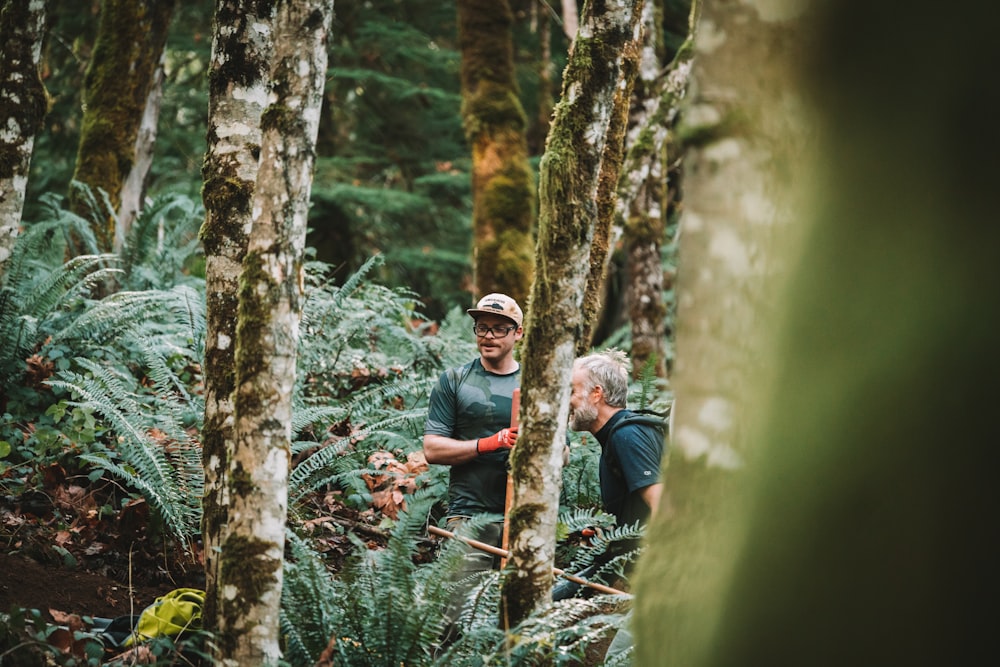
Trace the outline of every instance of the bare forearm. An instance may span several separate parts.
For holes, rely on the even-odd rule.
[[[478,456],[477,445],[477,440],[462,441],[438,435],[425,435],[423,441],[423,450],[427,462],[432,464],[455,465],[467,462]]]
[[[650,508],[651,516],[655,516],[658,508],[663,489],[663,483],[656,483],[639,490],[639,493],[642,498]]]

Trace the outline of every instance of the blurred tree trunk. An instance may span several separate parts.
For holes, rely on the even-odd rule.
[[[662,12],[662,0],[656,0],[655,10],[649,4],[643,14],[645,29],[639,77],[633,97],[633,113],[626,142],[629,150],[618,186],[618,216],[624,223],[625,266],[627,270],[626,298],[631,326],[633,375],[638,378],[650,364],[655,377],[667,377],[666,319],[667,311],[664,301],[664,270],[661,250],[665,240],[669,203],[670,146],[678,142],[671,141],[680,104],[686,93],[692,65],[693,53],[692,36],[687,40],[667,66],[663,64],[662,24],[659,19]],[[698,2],[693,5],[691,26],[695,21]]]
[[[207,597],[202,620],[207,629],[214,630],[218,625],[217,612],[219,548],[228,518],[228,500],[226,496],[226,469],[235,438],[232,393],[235,388],[235,349],[239,275],[246,252],[261,141],[260,117],[266,104],[273,44],[270,31],[273,15],[258,15],[258,3],[251,0],[218,0],[215,10],[213,43],[209,77],[209,100],[207,149],[203,169],[203,197],[206,215],[200,235],[206,255],[206,334],[204,368],[205,402],[202,445],[205,486],[202,530],[205,560]]]
[[[0,13],[0,282],[4,274],[4,267],[16,242],[22,214],[35,135],[42,128],[47,106],[46,93],[39,74],[39,63],[46,19],[44,0],[21,0],[17,2],[5,2]]]
[[[152,163],[163,92],[165,52],[161,52],[160,59],[155,68],[137,134],[134,149],[135,159],[122,184],[120,203],[118,211],[118,224],[125,233],[130,229],[142,209],[148,177]],[[124,239],[116,237],[116,245],[112,250],[119,252]]]
[[[763,362],[771,371],[751,388],[761,397],[750,434],[750,497],[733,516],[734,545],[723,545],[710,567],[725,584],[708,612],[692,615],[695,600],[670,608],[673,589],[664,559],[642,558],[639,575],[651,594],[637,598],[637,665],[908,665],[977,664],[995,651],[991,616],[980,611],[995,578],[994,523],[980,510],[995,506],[996,397],[987,387],[998,372],[996,285],[1000,283],[1000,228],[996,223],[995,166],[1000,137],[994,114],[1000,91],[983,83],[995,77],[995,24],[989,3],[959,0],[940,13],[938,3],[919,1],[906,6],[850,0],[808,4],[818,12],[796,33],[807,39],[805,55],[768,49],[767,62],[782,61],[798,70],[757,121],[795,127],[798,107],[816,113],[817,143],[807,158],[783,164],[807,205],[803,234],[782,257],[792,274],[779,285],[784,297]],[[749,23],[742,41],[747,47],[765,40],[759,25]],[[657,549],[667,535],[656,521],[649,536]],[[762,61],[746,59],[742,71],[755,71]],[[795,104],[793,91],[806,93],[806,105]]]
[[[758,325],[771,319],[775,295],[764,288],[766,280],[782,267],[771,250],[771,239],[799,216],[785,185],[797,173],[793,166],[804,140],[795,113],[797,100],[787,85],[790,51],[798,46],[792,27],[738,0],[705,1],[696,39],[691,94],[681,119],[679,131],[686,143],[684,209],[680,220],[677,307],[676,361],[672,381],[677,401],[673,418],[675,451],[691,459],[706,456],[712,465],[736,466],[741,459],[749,381],[764,370],[760,365]],[[772,98],[787,105],[789,110],[769,115],[763,109]]]
[[[123,185],[135,163],[137,138],[156,70],[165,46],[167,31],[175,0],[104,0],[93,54],[85,79],[85,100],[79,147],[73,180],[90,186],[98,202],[96,211],[75,186],[70,188],[69,203],[74,212],[91,221],[100,250],[107,252],[120,247],[127,231],[116,223]],[[101,191],[107,196],[107,207],[103,206]]]
[[[539,235],[536,256],[538,267],[531,295],[522,358],[521,436],[512,454],[514,502],[510,517],[511,567],[503,585],[506,624],[515,625],[550,600],[563,452],[569,408],[569,376],[583,326],[583,304],[598,213],[597,203],[614,115],[620,112],[615,105],[628,102],[620,91],[628,89],[626,55],[638,47],[641,2],[599,5],[600,12],[588,3],[564,77],[563,95],[556,108],[546,150],[541,163]]]
[[[577,8],[577,0],[562,0],[561,4],[562,10],[562,21],[564,33],[569,39],[571,44],[576,37],[578,29],[579,20]]]
[[[549,129],[554,102],[552,86],[553,66],[551,52],[552,23],[549,9],[538,0],[531,0],[530,8],[533,28],[538,37],[538,57],[536,65],[538,80],[537,95],[538,99],[535,120],[528,132],[528,149],[531,155],[542,154]]]
[[[473,244],[473,267],[475,290],[478,296],[492,292],[503,292],[525,304],[533,279],[534,181],[527,157],[526,118],[519,99],[513,64],[512,14],[507,0],[457,0],[461,60],[462,114],[466,135],[472,149]]]
[[[799,90],[789,84],[793,66],[801,59],[802,27],[795,19],[795,0],[765,13],[753,5],[733,0],[705,0],[695,18],[694,56],[689,93],[682,107],[676,130],[684,144],[684,208],[680,221],[676,357],[671,383],[676,398],[671,427],[671,457],[682,457],[686,465],[672,464],[665,477],[668,492],[681,474],[697,480],[704,497],[693,503],[669,493],[676,504],[703,507],[704,515],[682,519],[661,510],[650,524],[647,553],[666,553],[665,541],[678,546],[663,558],[640,558],[636,586],[636,665],[700,664],[700,651],[710,639],[727,572],[726,557],[735,552],[740,526],[732,522],[731,507],[750,503],[742,494],[745,473],[732,471],[760,453],[749,450],[749,432],[757,396],[768,387],[764,327],[775,320],[778,290],[774,287],[789,259],[781,256],[776,239],[794,236],[803,208],[793,185],[807,173],[805,155],[810,138]],[[660,617],[674,619],[677,631],[650,630]],[[770,458],[767,464],[781,467],[784,462]],[[690,488],[696,484],[677,481],[677,487]]]
[[[219,662],[228,665],[276,664],[281,657],[279,617],[287,509],[292,407],[304,283],[304,250],[317,135],[327,69],[327,42],[334,0],[286,0],[276,3],[273,40],[274,52],[270,101],[261,118],[262,138],[260,163],[253,201],[253,219],[242,269],[236,344],[235,445],[229,465],[229,526],[223,538],[219,578]]]

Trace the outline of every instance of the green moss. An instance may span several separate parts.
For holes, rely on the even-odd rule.
[[[273,129],[285,136],[297,134],[297,129],[301,123],[301,119],[300,114],[289,108],[281,105],[274,104],[269,106],[263,113],[261,119],[261,128],[263,132]]]
[[[8,143],[0,144],[0,178],[9,179],[16,173],[26,172],[30,157],[23,148],[25,142],[36,135],[42,127],[48,104],[48,99],[36,65],[33,61],[32,43],[24,28],[32,21],[27,2],[16,3],[5,3],[0,18],[0,33],[5,41],[4,48],[5,59],[3,81],[4,94],[0,95],[0,123],[6,125],[13,121],[19,129],[18,136]]]
[[[481,133],[490,133],[502,130],[509,130],[519,133],[523,133],[527,125],[526,115],[515,90],[510,86],[504,86],[492,83],[483,83],[475,94],[468,95],[463,101],[462,109],[463,125],[467,137],[471,141]]]
[[[216,175],[206,180],[203,190],[203,199],[206,210],[211,212],[199,233],[202,242],[208,255],[217,254],[223,244],[244,237],[243,222],[251,211],[255,183],[224,174],[234,169],[218,169]]]
[[[241,497],[249,496],[257,491],[256,483],[253,481],[252,474],[238,463],[230,472],[229,485],[234,496]]]
[[[526,618],[532,614],[538,597],[537,592],[542,584],[534,579],[531,573],[522,572],[509,576],[505,581],[503,589],[507,616],[511,623],[515,624]],[[516,534],[527,528],[539,525],[539,517],[547,511],[545,505],[538,503],[530,503],[515,507],[509,515],[510,529],[511,534]],[[529,560],[535,561],[540,555],[536,552],[530,552],[522,555]]]
[[[238,379],[237,386],[241,383],[240,377],[252,378],[263,371],[267,362],[262,355],[261,337],[269,330],[272,316],[269,294],[281,287],[274,284],[264,267],[260,252],[249,252],[244,261],[241,275],[236,354]],[[236,411],[242,414],[258,414],[260,405],[259,391],[242,392],[238,391]],[[265,285],[267,293],[263,295],[258,292],[260,285]]]
[[[223,616],[230,618],[234,618],[249,605],[256,604],[264,592],[273,588],[282,564],[282,560],[268,557],[267,553],[275,545],[271,542],[244,536],[230,535],[224,543],[220,563],[220,576],[226,587],[235,586],[240,594],[235,599],[229,600],[222,596]]]

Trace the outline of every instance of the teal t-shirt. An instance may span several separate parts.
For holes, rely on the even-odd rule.
[[[460,440],[470,440],[489,436],[510,425],[513,393],[520,383],[520,370],[506,375],[500,375],[487,371],[478,358],[466,365],[450,369],[441,375],[430,396],[428,414],[423,433],[443,436]],[[494,513],[502,515],[505,505],[508,450],[504,449],[481,455],[466,463],[452,466],[450,473],[448,508],[448,516]]]

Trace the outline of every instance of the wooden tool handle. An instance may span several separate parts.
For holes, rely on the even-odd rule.
[[[513,495],[513,477],[510,470],[508,469],[506,488],[501,548],[506,553],[508,549],[509,535],[509,516]],[[510,425],[512,428],[519,425],[520,388],[514,388],[512,396],[511,419]],[[500,564],[501,570],[506,566],[507,554],[505,553],[501,558]]]

